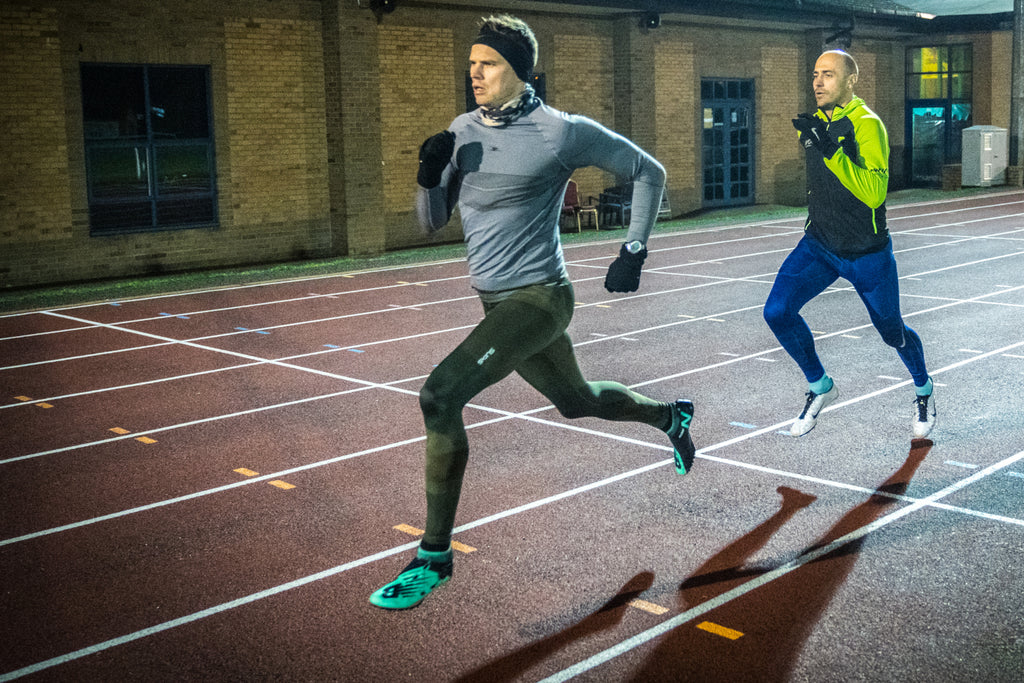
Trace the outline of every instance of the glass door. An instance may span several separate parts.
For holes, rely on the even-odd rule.
[[[942,167],[944,163],[947,132],[947,108],[943,106],[911,106],[910,111],[910,135],[911,179],[914,184],[938,184],[941,180]]]
[[[702,138],[703,206],[710,207],[752,204],[754,199],[753,126],[753,81],[744,80],[703,79],[702,85],[703,134]]]
[[[943,164],[961,164],[963,129],[971,125],[971,103],[952,103],[947,100],[929,101],[911,101],[907,103],[908,145],[910,180],[911,185],[927,186],[940,184]]]

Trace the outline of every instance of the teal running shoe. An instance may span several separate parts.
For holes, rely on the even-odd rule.
[[[695,460],[695,448],[690,435],[690,429],[694,411],[694,405],[690,400],[680,399],[671,404],[673,412],[673,425],[667,433],[674,448],[674,455],[675,467],[678,474],[685,475],[690,471]]]
[[[380,608],[394,610],[408,609],[417,606],[433,590],[449,581],[453,572],[453,558],[451,548],[446,552],[431,552],[420,550],[414,560],[402,570],[396,579],[374,592],[370,597],[370,603]]]

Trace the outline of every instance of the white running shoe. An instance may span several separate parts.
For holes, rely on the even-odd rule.
[[[803,410],[793,423],[790,430],[791,436],[801,436],[812,430],[816,424],[817,418],[821,411],[838,397],[838,390],[834,382],[830,390],[822,394],[817,394],[809,390],[806,395],[806,402]]]
[[[923,438],[929,435],[936,423],[936,411],[933,391],[931,395],[917,396],[914,401],[913,435],[917,438]]]

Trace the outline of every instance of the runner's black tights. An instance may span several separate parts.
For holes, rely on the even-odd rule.
[[[497,302],[484,299],[485,317],[469,335],[429,376],[420,393],[420,403],[426,427],[426,479],[427,521],[423,544],[429,547],[446,547],[450,540],[468,456],[468,442],[462,414],[465,406],[485,388],[516,372],[550,401],[564,417],[573,418],[589,416],[618,421],[636,421],[667,430],[672,420],[670,404],[645,397],[616,382],[588,382],[582,377],[567,330],[575,305],[572,286],[567,280],[559,283],[526,287]]]

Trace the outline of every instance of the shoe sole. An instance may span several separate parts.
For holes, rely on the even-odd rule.
[[[685,428],[684,436],[685,434],[684,451],[681,453],[673,440],[674,456],[674,463],[677,474],[682,476],[688,474],[692,469],[693,464],[695,460],[696,450],[690,435],[690,429],[695,410],[692,401],[687,401],[683,401],[690,417],[689,421]],[[673,408],[675,411],[675,404]]]
[[[919,429],[920,422],[915,422],[913,432],[915,438],[924,438],[930,435],[934,428],[937,421],[937,416],[933,415],[930,423],[923,423],[928,426],[923,431]]]

